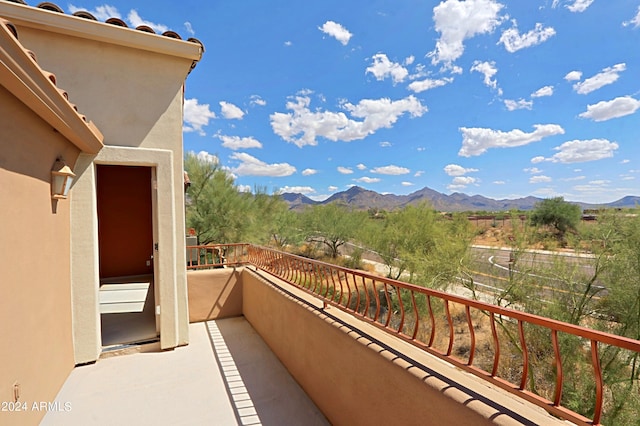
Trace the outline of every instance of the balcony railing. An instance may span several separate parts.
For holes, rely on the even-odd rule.
[[[194,270],[202,269],[221,268],[227,266],[237,266],[247,264],[247,252],[248,244],[238,243],[234,244],[217,244],[207,245],[187,246],[186,255],[187,269]]]
[[[543,408],[553,415],[581,424],[600,424],[603,412],[604,386],[600,355],[605,348],[628,353],[629,360],[640,353],[640,341],[635,340],[487,303],[370,274],[254,245],[233,244],[227,245],[188,247],[187,251],[198,248],[200,255],[221,249],[227,263],[220,262],[217,266],[251,264],[321,299],[324,305],[336,307],[450,363]],[[591,368],[593,412],[591,419],[562,406],[563,390],[567,375],[563,363],[561,347],[566,344],[582,355]],[[539,357],[542,350],[553,361],[547,366],[546,377],[553,377],[551,388],[538,391],[532,369],[534,357]],[[213,261],[188,267],[194,269],[213,266]],[[514,360],[513,353],[520,353],[519,359]]]

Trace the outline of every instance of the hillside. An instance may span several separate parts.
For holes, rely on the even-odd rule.
[[[288,203],[291,209],[300,210],[310,205],[336,203],[342,204],[357,210],[379,209],[390,210],[424,202],[431,204],[436,210],[452,212],[465,211],[506,211],[514,209],[521,210],[530,210],[542,199],[531,196],[525,198],[496,200],[479,195],[469,195],[462,193],[454,193],[447,195],[426,187],[407,195],[382,194],[356,186],[354,186],[345,191],[339,192],[321,202],[315,201],[302,194],[292,193],[285,193],[281,195],[282,199]],[[640,204],[640,196],[627,196],[616,201],[602,205],[585,203],[577,203],[582,209],[594,209],[599,207],[612,208],[632,208]]]

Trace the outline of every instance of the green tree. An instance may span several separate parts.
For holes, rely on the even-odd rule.
[[[268,242],[273,232],[276,219],[287,206],[278,196],[267,195],[265,188],[255,188],[253,193],[239,191],[235,184],[233,177],[220,167],[218,162],[201,159],[192,153],[188,153],[185,157],[185,167],[190,177],[191,185],[187,191],[186,210],[186,221],[187,227],[195,229],[199,240],[200,244],[219,243],[253,242],[262,244]]]
[[[565,201],[563,197],[556,197],[539,201],[535,206],[530,217],[531,222],[534,226],[543,225],[553,227],[557,233],[559,239],[563,240],[568,231],[575,231],[581,219],[581,210],[578,205]]]
[[[314,243],[320,243],[324,245],[329,255],[333,258],[338,258],[340,247],[355,238],[366,217],[367,213],[350,211],[346,207],[333,203],[325,205],[316,205],[308,208],[302,213],[300,218],[302,229],[307,241]]]

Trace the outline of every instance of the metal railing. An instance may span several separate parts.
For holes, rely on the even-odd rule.
[[[237,266],[247,264],[247,252],[248,244],[242,243],[236,243],[234,244],[217,244],[189,246],[186,247],[186,255],[187,269],[192,270],[218,268],[222,268],[226,266]]]
[[[640,341],[635,340],[487,303],[370,274],[255,245],[233,244],[225,245],[188,247],[210,252],[214,246],[232,254],[233,262],[219,264],[227,265],[251,264],[321,299],[325,306],[334,306],[450,363],[543,408],[553,415],[581,424],[601,424],[605,386],[601,367],[603,350],[628,351],[630,359],[640,353]],[[562,405],[563,389],[567,381],[565,370],[571,366],[563,365],[561,346],[568,345],[590,366],[593,383],[593,412],[590,419]],[[547,365],[547,382],[552,381],[552,388],[540,393],[534,382],[534,358],[539,357],[541,351],[553,361]],[[205,263],[189,267],[193,269],[213,266]],[[519,359],[514,360],[514,353],[520,354]],[[540,340],[546,341],[541,349]]]

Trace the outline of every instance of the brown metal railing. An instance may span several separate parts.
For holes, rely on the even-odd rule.
[[[187,269],[192,270],[218,268],[228,266],[235,266],[247,264],[247,252],[248,244],[237,243],[235,244],[219,244],[188,246],[186,248],[186,255]]]
[[[640,353],[640,341],[590,329],[462,297],[393,280],[266,248],[249,245],[246,249],[246,261],[323,300],[324,304],[339,308],[388,332],[456,366],[546,409],[549,413],[580,424],[600,424],[603,408],[604,385],[600,356],[604,349],[627,351],[631,354]],[[562,406],[563,388],[567,381],[561,348],[563,343],[572,340],[574,350],[591,366],[593,381],[593,413],[591,419]],[[554,361],[546,366],[553,380],[553,389],[547,389],[545,398],[535,391],[532,357],[540,356],[540,334],[546,342],[546,354]],[[501,355],[517,367],[515,376],[519,375],[519,380],[514,379],[514,374],[503,374]],[[491,330],[482,341],[476,335],[488,321]],[[514,350],[522,355],[518,361],[512,361]],[[537,340],[531,336],[537,331]],[[485,360],[478,360],[483,353]],[[512,350],[506,351],[509,343]],[[537,345],[534,351],[533,339]]]

